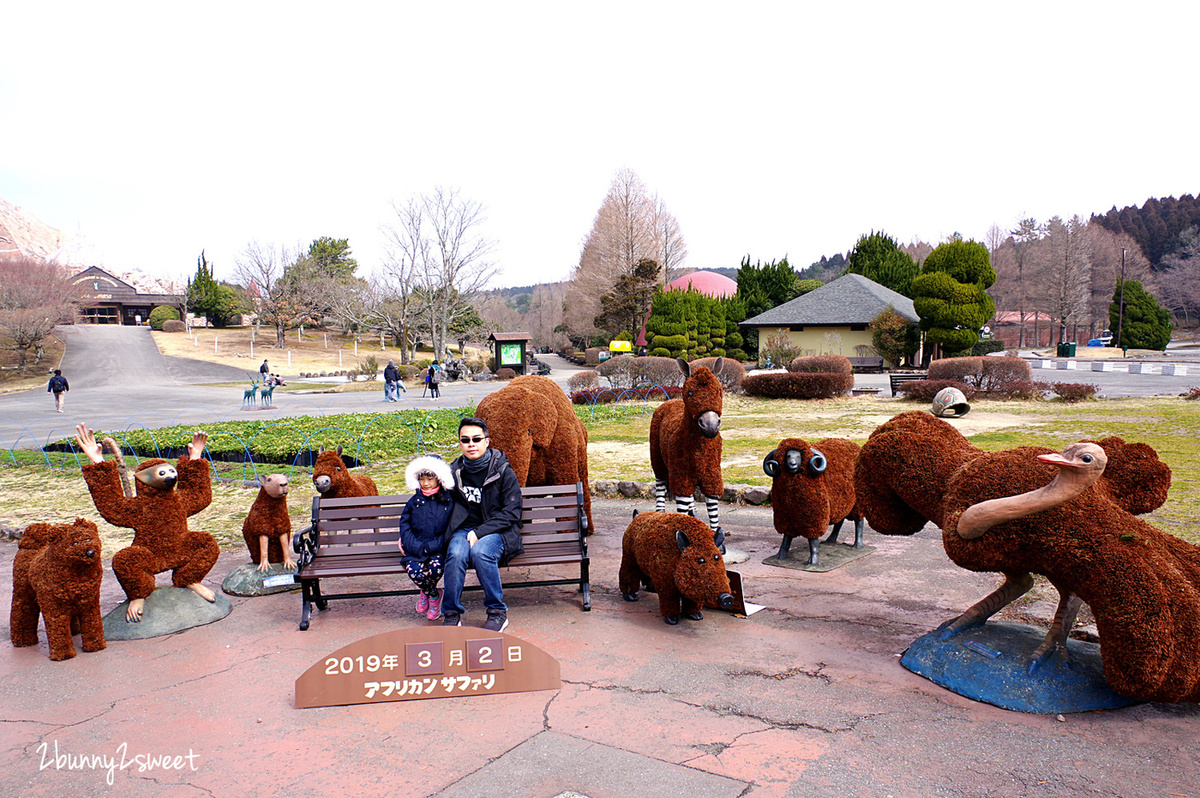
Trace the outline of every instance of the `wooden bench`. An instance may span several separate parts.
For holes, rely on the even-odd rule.
[[[296,578],[302,589],[302,610],[299,630],[307,630],[313,605],[324,612],[329,600],[418,594],[419,590],[410,581],[397,545],[399,518],[411,494],[333,499],[314,497],[312,508],[312,526],[296,535],[292,544],[299,557]],[[582,484],[522,488],[522,554],[512,559],[501,573],[504,588],[579,584],[584,611],[590,611],[589,557],[587,547],[587,518],[584,511]],[[407,589],[364,591],[330,594],[322,591],[321,582],[330,578],[373,576],[394,575]],[[512,569],[577,563],[579,577],[509,581]],[[463,590],[482,590],[478,584],[465,586]]]
[[[883,356],[864,356],[860,357],[848,357],[854,372],[865,373],[882,373],[884,362]]]
[[[888,374],[892,398],[896,396],[896,390],[898,385],[904,382],[924,380],[928,378],[927,372],[892,372]]]

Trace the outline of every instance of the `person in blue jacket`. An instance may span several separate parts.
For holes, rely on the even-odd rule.
[[[421,591],[416,604],[416,611],[431,620],[441,618],[443,591],[437,587],[444,573],[445,564],[444,551],[448,542],[447,531],[454,503],[451,494],[453,479],[449,465],[435,455],[417,457],[406,466],[405,476],[406,486],[415,493],[404,506],[399,523],[399,546],[404,555],[403,561],[410,578]]]

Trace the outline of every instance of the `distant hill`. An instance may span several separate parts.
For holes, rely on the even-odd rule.
[[[1093,215],[1090,220],[1115,233],[1126,233],[1134,239],[1154,268],[1159,268],[1163,257],[1175,250],[1179,243],[1179,234],[1188,228],[1200,224],[1200,198],[1185,193],[1178,199],[1171,197],[1162,199],[1150,198],[1141,207],[1129,206],[1119,210],[1114,206],[1103,216]]]

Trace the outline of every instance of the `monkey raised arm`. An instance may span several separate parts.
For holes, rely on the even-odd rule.
[[[187,516],[192,516],[208,507],[212,500],[210,465],[202,456],[208,437],[206,433],[197,431],[189,445],[186,454],[181,456],[177,464],[178,480],[176,487],[178,498]]]

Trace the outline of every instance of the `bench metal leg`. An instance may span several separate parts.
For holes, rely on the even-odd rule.
[[[305,631],[309,628],[311,609],[311,596],[308,582],[302,580],[302,614],[298,630]]]
[[[580,587],[582,592],[583,608],[585,612],[591,610],[590,595],[589,564],[586,561],[581,564],[581,583]]]

